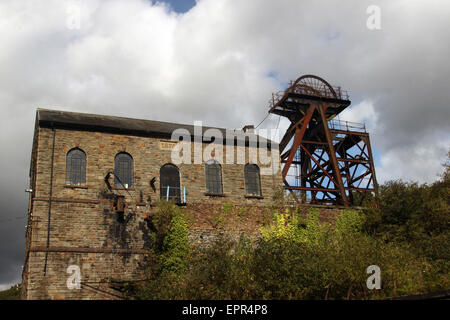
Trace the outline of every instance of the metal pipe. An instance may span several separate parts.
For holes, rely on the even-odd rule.
[[[47,241],[45,258],[44,267],[44,276],[46,276],[47,267],[48,255],[50,243],[50,231],[51,211],[52,203],[53,181],[53,175],[54,159],[55,143],[55,139],[56,131],[54,127],[52,129],[53,133],[52,152],[51,162],[50,175],[50,185],[49,196],[48,213],[47,234]]]
[[[183,203],[186,203],[186,188],[184,185],[183,190]]]
[[[169,201],[169,194],[170,186],[167,186],[166,199],[166,201]]]

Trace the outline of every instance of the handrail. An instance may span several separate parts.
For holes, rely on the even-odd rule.
[[[351,131],[366,132],[366,128],[365,123],[360,123],[342,120],[328,120],[328,125],[330,129],[346,131]]]
[[[167,187],[161,187],[162,190],[166,189],[166,201],[169,201],[170,198],[180,198],[180,194],[172,195],[170,195],[170,189],[181,190],[179,191],[183,190],[183,203],[186,203],[186,188],[184,185],[183,188],[179,187],[165,186]]]
[[[272,98],[268,102],[268,106],[270,110],[272,108],[280,102],[288,91],[299,94],[311,95],[311,90],[318,90],[314,88],[309,89],[309,87],[302,85],[297,85],[296,87],[291,89],[291,86],[284,91],[279,91],[272,94]],[[349,100],[349,94],[347,90],[343,90],[339,87],[333,86],[333,88],[336,94],[336,98],[331,91],[321,88],[319,92],[321,97],[325,98],[329,98],[343,100]]]

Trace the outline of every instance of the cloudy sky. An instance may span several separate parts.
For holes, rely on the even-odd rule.
[[[375,155],[378,180],[401,179],[431,182],[437,179],[450,146],[450,92],[449,88],[450,58],[450,2],[446,0],[388,0],[384,1],[346,0],[213,0],[153,2],[149,0],[0,0],[0,128],[1,164],[0,221],[0,289],[19,282],[24,255],[24,241],[28,175],[35,111],[39,107],[188,123],[199,120],[208,125],[239,129],[247,124],[257,124],[267,115],[267,102],[273,92],[283,89],[286,83],[304,74],[315,74],[350,91],[352,106],[340,119],[364,121],[369,128]],[[370,15],[366,11],[371,3],[380,7],[381,30],[369,30],[366,23]],[[260,126],[266,128],[276,127],[278,118],[272,115]]]

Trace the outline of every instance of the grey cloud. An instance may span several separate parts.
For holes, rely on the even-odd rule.
[[[267,104],[272,92],[280,90],[287,81],[307,73],[316,74],[350,91],[354,106],[364,101],[372,102],[375,117],[368,119],[372,127],[372,143],[381,159],[377,164],[379,179],[398,178],[434,181],[450,145],[449,124],[449,71],[450,41],[446,31],[449,27],[450,5],[447,1],[380,0],[382,29],[376,32],[366,29],[366,8],[373,2],[364,0],[342,1],[329,0],[319,1],[244,1],[200,0],[193,9],[182,15],[174,14],[165,6],[137,0],[121,1],[90,0],[86,1],[4,1],[0,3],[0,38],[2,42],[0,53],[0,104],[2,112],[0,119],[1,168],[0,204],[3,209],[0,218],[19,217],[26,213],[27,196],[23,191],[27,184],[35,111],[36,107],[43,107],[189,123],[201,119],[207,125],[240,128],[246,124],[258,124],[267,114]],[[0,284],[9,283],[19,278],[24,249],[24,221],[1,223],[0,266]],[[69,3],[81,4],[81,27],[73,30],[67,28],[67,7]],[[261,127],[275,127],[279,120],[271,115]],[[362,112],[353,107],[351,113]]]

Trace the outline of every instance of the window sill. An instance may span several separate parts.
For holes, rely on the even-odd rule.
[[[205,196],[216,197],[226,197],[226,195],[224,194],[206,193],[205,192]]]
[[[64,185],[65,188],[78,189],[88,189],[88,186],[86,185]]]
[[[264,198],[263,196],[253,195],[245,195],[244,197],[248,199],[264,199]]]

